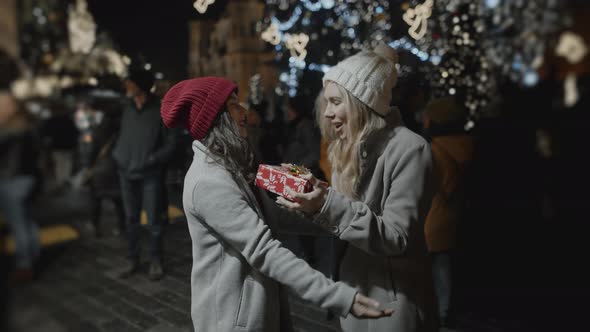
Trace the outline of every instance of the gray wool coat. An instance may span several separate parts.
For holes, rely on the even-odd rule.
[[[358,289],[384,306],[395,310],[392,316],[373,320],[359,320],[351,316],[340,319],[344,332],[386,332],[435,331],[437,326],[432,288],[431,272],[424,237],[424,223],[435,189],[431,151],[429,145],[424,139],[402,126],[396,114],[387,117],[388,126],[368,138],[360,148],[361,176],[357,192],[361,194],[359,201],[352,200],[335,190],[329,189],[327,200],[313,221],[344,241],[346,245],[339,256],[339,279]]]
[[[195,332],[263,331],[274,332],[292,330],[286,293],[286,289],[302,298],[342,316],[347,316],[357,291],[346,284],[329,280],[283,246],[273,235],[278,226],[276,222],[298,228],[305,228],[309,223],[301,223],[295,215],[278,207],[261,189],[258,193],[262,205],[257,202],[255,194],[243,178],[236,182],[227,170],[208,157],[207,148],[199,142],[193,142],[194,158],[185,179],[183,202],[192,241],[193,264],[191,274],[191,314]]]

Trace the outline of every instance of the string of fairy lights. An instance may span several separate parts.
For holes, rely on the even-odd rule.
[[[304,70],[320,71],[325,72],[337,61],[364,48],[374,47],[378,41],[385,41],[394,48],[408,52],[427,65],[426,77],[435,96],[459,95],[470,113],[470,121],[466,124],[469,129],[489,104],[500,82],[510,80],[529,87],[536,85],[539,79],[537,71],[543,63],[543,57],[549,44],[564,27],[566,20],[562,17],[561,4],[558,0],[515,1],[485,0],[477,1],[465,0],[353,1],[337,0],[313,1],[267,0],[267,16],[261,38],[273,45],[279,61],[287,57],[288,68],[279,76],[290,96],[298,93],[298,82]],[[398,20],[405,23],[404,32],[392,31],[392,20]],[[391,17],[393,6],[400,6],[400,17]],[[335,35],[340,42],[332,47],[326,46]],[[312,56],[312,47],[326,50]]]
[[[415,57],[421,65],[419,71],[431,87],[435,96],[458,95],[471,115],[470,127],[486,109],[500,84],[507,79],[526,87],[535,86],[539,80],[538,71],[544,63],[548,48],[555,44],[554,54],[564,58],[571,64],[580,63],[588,53],[588,47],[581,37],[568,30],[568,17],[564,14],[562,1],[554,0],[525,1],[473,0],[266,0],[265,18],[257,28],[261,38],[275,51],[277,62],[285,65],[279,77],[282,84],[278,91],[291,96],[298,94],[300,82],[305,71],[325,72],[340,60],[365,48],[371,48],[381,41],[385,41],[392,47]],[[96,25],[85,0],[76,0],[68,10],[67,21],[67,38],[61,29],[48,29],[47,26],[59,26],[60,16],[55,13],[65,9],[65,4],[55,8],[41,3],[33,9],[22,36],[24,49],[29,51],[23,58],[38,72],[75,71],[81,71],[88,84],[95,84],[94,74],[106,70],[98,66],[105,58],[109,65],[105,72],[123,76],[130,59],[105,46],[101,46],[96,39]],[[578,99],[577,78],[574,73],[568,73],[564,83],[564,103],[567,108],[575,105]],[[216,0],[195,0],[192,7],[203,15],[215,4]],[[400,63],[400,75],[417,71],[412,65]],[[72,77],[63,77],[59,85],[70,86],[74,81]],[[73,58],[86,59],[86,65],[77,65]],[[89,64],[96,63],[96,69],[90,70]],[[59,51],[68,48],[70,53]]]

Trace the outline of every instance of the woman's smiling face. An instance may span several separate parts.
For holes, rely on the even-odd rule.
[[[248,134],[247,127],[247,122],[246,109],[239,104],[238,98],[235,92],[230,95],[227,101],[226,106],[232,118],[236,125],[239,130],[240,136],[246,138]]]
[[[342,139],[346,139],[348,135],[348,110],[349,106],[346,101],[347,99],[340,92],[335,83],[329,82],[324,91],[324,97],[327,102],[327,106],[324,115],[329,121],[328,121],[334,130],[338,138]]]

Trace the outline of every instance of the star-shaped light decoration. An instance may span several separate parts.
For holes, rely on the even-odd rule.
[[[571,107],[578,103],[579,97],[579,92],[577,84],[577,76],[573,73],[569,73],[566,77],[564,84],[564,105],[567,107]]]
[[[277,25],[273,23],[267,29],[262,32],[261,37],[264,41],[271,43],[273,45],[277,45],[280,43],[281,39],[278,26]]]
[[[567,61],[573,64],[579,63],[588,53],[588,49],[582,37],[570,31],[566,31],[561,35],[557,46],[555,51],[557,55],[561,56],[567,59]]]
[[[196,10],[201,14],[203,14],[207,11],[208,7],[214,3],[215,3],[215,0],[196,0],[193,5]]]
[[[306,47],[309,41],[309,36],[304,33],[300,33],[293,35],[288,35],[286,39],[286,44],[287,48],[291,51],[291,55],[296,58],[300,60],[304,60],[307,54]]]
[[[427,0],[422,4],[418,5],[414,8],[410,8],[404,13],[403,18],[406,23],[410,26],[408,32],[411,37],[417,40],[423,38],[427,32],[428,18],[432,15],[433,0]]]
[[[570,64],[576,64],[583,60],[588,53],[588,49],[582,37],[570,31],[566,31],[561,35],[555,51],[556,54],[565,58]],[[579,92],[577,84],[577,75],[571,71],[566,77],[563,88],[564,88],[564,105],[567,107],[573,107],[579,101]]]

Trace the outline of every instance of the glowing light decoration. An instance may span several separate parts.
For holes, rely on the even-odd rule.
[[[403,18],[404,20],[410,27],[408,31],[409,35],[416,40],[421,39],[425,36],[428,26],[428,18],[432,15],[433,0],[427,0],[422,4],[418,5],[414,8],[410,8],[404,13]]]
[[[215,0],[196,0],[193,5],[196,10],[201,14],[207,13],[206,12],[209,6],[215,3]]]
[[[303,12],[300,6],[297,6],[294,10],[292,16],[285,22],[280,22],[276,17],[272,17],[271,19],[272,23],[277,25],[278,26],[280,31],[286,31],[291,29],[297,22],[301,16]]]
[[[389,46],[395,49],[403,49],[409,51],[416,56],[422,61],[426,61],[430,60],[434,64],[436,65],[434,56],[431,58],[427,52],[422,51],[406,38],[403,37],[399,39],[389,43]],[[440,63],[440,56],[438,60]]]
[[[485,0],[485,3],[487,7],[492,9],[495,8],[499,5],[500,1],[501,0]]]
[[[87,4],[85,0],[77,0],[75,6],[70,7],[68,15],[68,26],[70,49],[75,53],[80,53],[89,54],[96,41],[96,24],[93,17],[88,10]]]
[[[331,67],[331,66],[324,64],[319,64],[311,63],[307,66],[309,70],[318,71],[325,73],[327,73]]]
[[[303,0],[301,1],[307,10],[314,12],[316,12],[323,8],[326,9],[331,9],[333,8],[335,4],[335,0],[322,0],[314,2],[309,0]]]
[[[539,80],[539,76],[536,71],[530,70],[532,71],[527,72],[525,75],[523,79],[523,83],[527,86],[531,87],[536,85],[537,84]]]
[[[567,107],[572,107],[578,102],[579,98],[579,93],[577,85],[577,76],[573,73],[569,73],[566,77],[564,84],[564,105]]]
[[[262,32],[261,37],[264,41],[268,42],[273,45],[278,45],[281,41],[281,35],[279,29],[277,25],[273,23],[266,30]]]
[[[588,49],[582,37],[569,31],[566,31],[561,35],[555,51],[556,54],[565,58],[570,64],[576,64],[583,60],[588,53]],[[579,97],[579,92],[577,84],[577,77],[574,73],[570,72],[564,81],[564,105],[567,107],[571,107],[578,103]]]
[[[309,36],[303,33],[292,35],[286,35],[286,44],[287,48],[291,51],[291,55],[296,58],[300,60],[304,60],[307,55],[306,47],[309,41]]]
[[[567,59],[568,62],[574,64],[578,63],[588,54],[588,49],[582,37],[576,34],[569,31],[567,31],[561,34],[557,47],[555,51],[557,55],[561,56]]]

